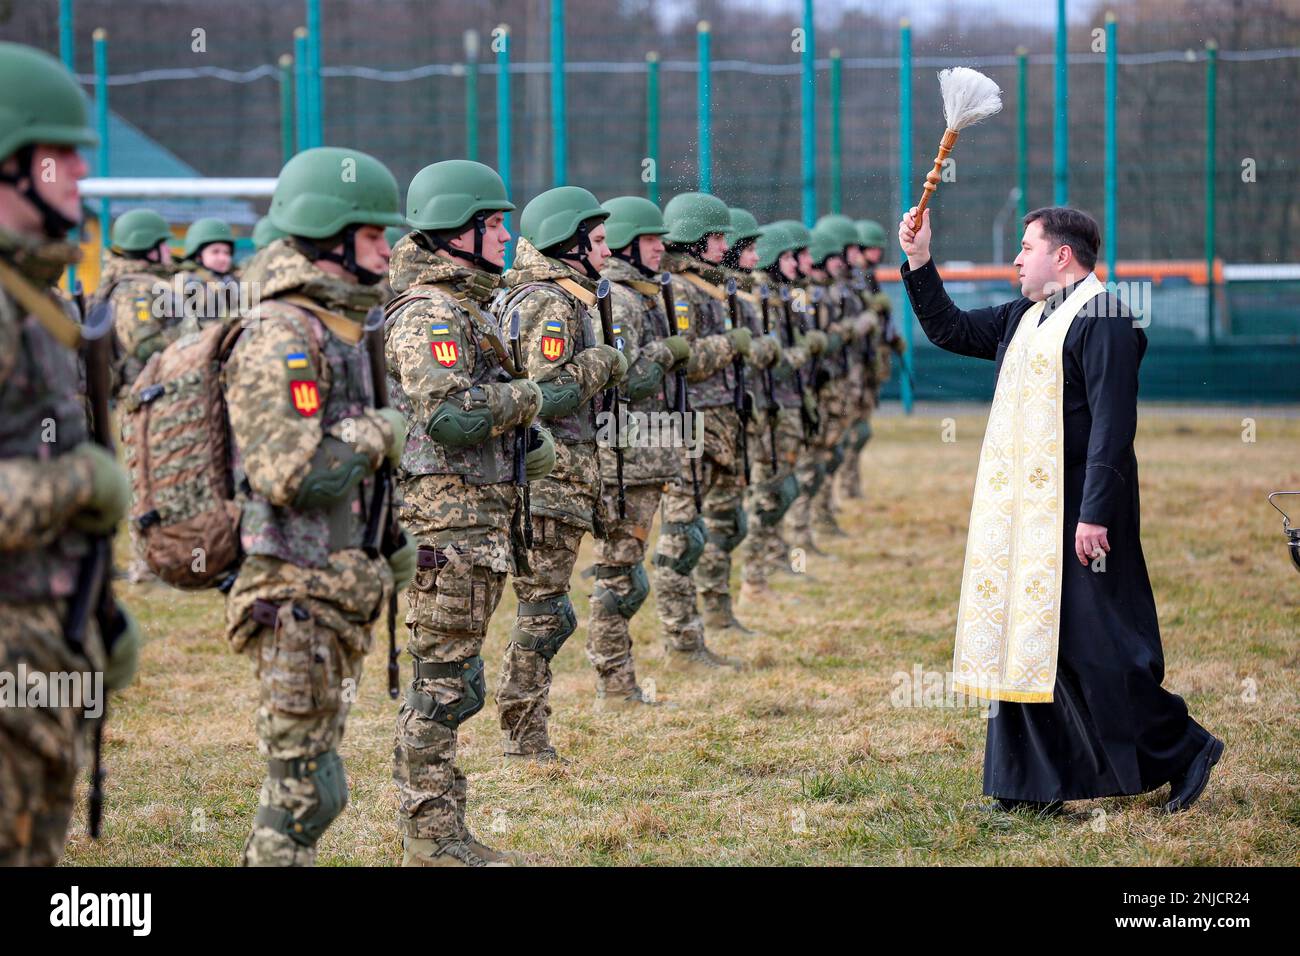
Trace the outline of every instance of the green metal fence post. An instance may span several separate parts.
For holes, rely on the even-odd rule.
[[[912,103],[911,77],[912,67],[911,29],[909,20],[903,19],[900,23],[900,86],[899,142],[900,146],[900,220],[911,207],[912,169]],[[913,357],[914,353],[912,337],[913,315],[909,299],[905,294],[902,298],[902,333],[906,347],[903,357],[904,374],[900,378],[900,396],[905,413],[911,414],[913,406]]]
[[[1212,347],[1216,341],[1215,314],[1216,285],[1214,271],[1216,219],[1216,193],[1215,189],[1216,167],[1217,44],[1213,39],[1206,43],[1207,70],[1206,75],[1206,134],[1205,175],[1206,180],[1205,247],[1207,302],[1207,328],[1208,342]]]
[[[1016,49],[1017,65],[1017,183],[1020,193],[1018,204],[1018,219],[1022,221],[1028,210],[1028,177],[1027,90],[1027,49],[1021,46]]]
[[[97,154],[96,173],[99,178],[107,178],[110,174],[109,113],[108,92],[107,31],[103,28],[97,28],[93,33],[93,46],[95,81],[95,104],[96,126],[99,143]],[[110,200],[106,197],[100,200],[100,252],[101,266],[110,240]]]
[[[567,184],[566,156],[567,152],[567,135],[564,68],[565,52],[564,0],[550,0],[551,60],[551,115],[553,162],[553,185],[559,186]]]
[[[74,0],[59,0],[59,42],[60,58],[66,68],[71,72],[75,72]],[[67,269],[68,292],[75,291],[77,279],[76,263],[71,263]],[[75,243],[79,241],[80,229],[74,227],[69,234],[69,241]]]
[[[830,211],[837,214],[841,212],[842,195],[841,188],[842,161],[841,118],[841,51],[834,47],[830,52],[831,145],[830,165],[831,189]]]
[[[509,26],[501,23],[494,31],[494,38],[499,34],[497,47],[497,170],[503,181],[508,197],[511,193],[511,175],[510,164],[511,142],[511,110],[509,75]],[[505,264],[508,269],[512,263],[515,243],[513,237],[506,246]],[[510,218],[508,214],[504,220],[508,229],[510,224]]]
[[[647,184],[647,198],[658,206],[660,200],[659,175],[659,111],[660,107],[659,88],[659,56],[657,52],[652,51],[646,54],[647,70],[647,157],[650,161],[651,176]]]
[[[296,117],[296,140],[297,152],[310,148],[310,92],[308,38],[306,27],[297,27],[294,32],[295,95]]]
[[[1107,11],[1105,21],[1106,60],[1105,65],[1105,255],[1108,282],[1117,282],[1116,267],[1118,223],[1117,200],[1117,60],[1116,19],[1113,11]]]
[[[280,100],[281,133],[282,153],[282,165],[292,158],[296,150],[295,137],[295,111],[294,94],[293,57],[285,53],[278,59],[278,76]]]
[[[309,146],[314,147],[323,145],[323,95],[321,71],[321,25],[320,0],[307,0],[307,30],[309,77],[308,107],[309,129]]]
[[[711,75],[710,23],[701,20],[697,25],[697,49],[698,55],[697,88],[698,160],[698,190],[707,193],[711,192],[711,119],[710,115]]]
[[[472,161],[478,161],[479,144],[478,127],[479,118],[478,113],[479,35],[477,31],[472,29],[465,32],[464,39],[466,58],[466,101],[465,112],[466,134],[466,158]]]
[[[1057,5],[1058,18],[1055,53],[1054,166],[1054,204],[1060,206],[1068,204],[1068,73],[1066,0],[1058,0]]]
[[[810,227],[814,225],[817,215],[815,129],[816,118],[815,99],[816,84],[815,75],[815,27],[813,11],[813,0],[803,0],[803,20],[804,42],[802,54],[801,89],[801,170],[802,214],[805,224]]]

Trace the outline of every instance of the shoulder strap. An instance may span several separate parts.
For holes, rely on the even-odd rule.
[[[0,283],[26,311],[35,316],[46,331],[67,348],[74,350],[81,345],[81,330],[54,300],[40,291],[15,269],[0,259]]]
[[[313,315],[332,332],[350,345],[359,344],[365,332],[360,324],[340,314],[324,308],[306,296],[297,293],[280,297],[278,301],[288,302]]]

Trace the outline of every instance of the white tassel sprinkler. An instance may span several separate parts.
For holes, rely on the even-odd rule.
[[[1001,91],[994,81],[978,71],[963,67],[942,70],[938,75],[946,122],[946,127],[932,170],[927,174],[923,195],[914,214],[913,229],[919,231],[923,221],[923,213],[941,179],[941,168],[954,146],[961,130],[985,119],[1002,110]]]

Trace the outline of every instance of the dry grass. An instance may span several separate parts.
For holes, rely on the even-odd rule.
[[[1158,813],[1159,795],[1073,804],[1074,816],[1053,820],[988,821],[978,810],[984,725],[974,709],[891,706],[894,673],[947,669],[969,500],[985,412],[967,407],[958,414],[956,443],[941,443],[938,414],[881,417],[863,463],[869,497],[848,505],[842,520],[851,537],[830,545],[836,559],[811,559],[808,577],[778,580],[779,600],[760,610],[741,608],[741,617],[763,624],[763,635],[715,641],[719,649],[756,664],[740,677],[688,678],[660,673],[654,614],[644,611],[633,621],[640,672],[672,706],[630,715],[596,712],[581,628],[557,660],[552,737],[571,765],[545,768],[504,765],[492,706],[462,728],[462,755],[471,783],[470,824],[488,840],[556,864],[1290,864],[1300,857],[1300,814],[1297,622],[1300,588],[1266,492],[1300,484],[1300,420],[1284,416],[1259,419],[1257,443],[1242,443],[1239,410],[1197,415],[1146,410],[1139,438],[1146,551],[1162,621],[1170,687],[1184,694],[1195,717],[1227,742],[1227,753],[1197,809],[1172,819]],[[229,653],[222,640],[220,598],[123,587],[148,634],[139,682],[115,703],[106,757],[111,770],[104,840],[89,842],[80,813],[66,859],[72,864],[234,864],[253,815],[262,769],[253,745],[254,684],[248,662]],[[321,842],[321,864],[391,865],[401,858],[389,769],[394,717],[378,652],[372,656],[342,749],[351,780],[352,804]],[[513,612],[509,594],[492,625],[485,656],[494,679]],[[585,621],[587,581],[574,596]]]

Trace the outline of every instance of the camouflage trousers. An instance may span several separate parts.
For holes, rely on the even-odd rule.
[[[549,516],[533,515],[534,544],[527,554],[530,573],[514,577],[513,588],[521,606],[505,654],[496,694],[496,700],[505,753],[522,755],[542,753],[552,750],[548,734],[549,698],[552,676],[549,662],[576,625],[569,599],[572,574],[585,529]],[[520,639],[540,649],[521,646]]]
[[[834,516],[833,487],[842,451],[839,446],[849,426],[850,418],[848,383],[847,379],[836,379],[827,384],[818,395],[820,420],[815,459],[822,476],[820,485],[808,504],[813,531],[835,526]]]
[[[876,402],[876,391],[872,384],[872,372],[859,365],[851,385],[851,394],[853,399],[852,418],[844,440],[844,460],[836,474],[833,491],[836,499],[840,501],[862,497],[860,462],[863,445],[855,450],[853,446],[859,442],[855,434],[865,424],[868,429]]]
[[[691,524],[697,517],[688,462],[683,460],[683,473],[666,486],[661,505],[661,531],[656,550],[654,584],[656,607],[668,643],[674,650],[687,651],[703,646],[704,626],[696,596],[707,611],[730,606],[731,549],[739,544],[744,486],[735,435],[739,435],[740,421],[733,408],[705,408],[705,453],[695,461],[701,496],[701,513],[707,537],[700,560],[691,573],[681,574],[668,565],[689,548],[686,534],[672,528]]]
[[[398,712],[393,774],[399,796],[398,822],[404,834],[414,839],[453,840],[466,837],[467,778],[456,764],[459,725],[481,709],[485,699],[481,653],[489,622],[502,597],[507,575],[475,561],[469,547],[425,548],[420,566],[408,591],[408,651],[416,662],[461,666],[461,675],[450,673],[455,667],[418,671]]]
[[[742,546],[742,582],[753,587],[761,587],[766,583],[774,555],[784,556],[787,547],[781,535],[780,518],[772,519],[783,507],[780,494],[787,477],[792,475],[802,447],[802,430],[799,408],[781,408],[777,416],[776,439],[776,471],[771,470],[771,431],[762,416],[760,426],[750,430],[752,460],[751,483],[745,494],[748,519],[748,534]]]
[[[55,866],[62,856],[73,810],[76,779],[85,747],[83,708],[68,706],[0,706],[0,866]],[[62,601],[0,605],[0,674],[7,674],[20,694],[25,689],[17,683],[20,664],[28,675],[87,672],[90,666],[67,650],[62,633]]]
[[[259,687],[259,707],[256,720],[259,753],[268,761],[268,772],[261,789],[258,814],[244,848],[243,861],[246,866],[314,866],[319,835],[347,804],[347,787],[341,764],[330,764],[344,735],[346,718],[357,693],[365,650],[369,644],[369,627],[343,624],[337,615],[328,615],[328,627],[314,601],[280,602],[274,626],[265,623],[255,631],[243,650],[255,658]]]
[[[603,536],[596,537],[594,570],[597,580],[590,604],[591,613],[586,648],[587,657],[596,671],[596,687],[599,696],[626,696],[637,687],[629,623],[645,596],[642,584],[646,584],[644,562],[648,538],[663,492],[661,484],[627,486],[625,496],[625,518],[619,520],[617,509],[617,487],[605,486],[603,506],[604,522]],[[601,592],[609,596],[602,599]]]

